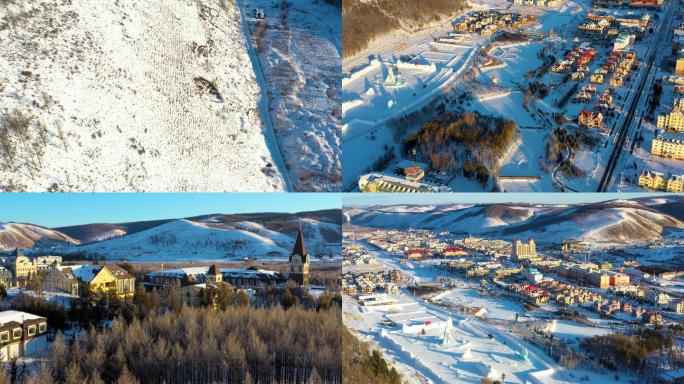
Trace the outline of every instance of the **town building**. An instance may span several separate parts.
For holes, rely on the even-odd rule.
[[[84,289],[94,292],[114,292],[120,298],[129,298],[134,295],[135,287],[135,278],[124,269],[117,265],[113,264],[107,265],[83,265],[61,266],[56,265],[51,268],[44,278],[45,286],[46,290],[52,290],[59,291],[79,296],[83,294]]]
[[[670,113],[663,115],[659,115],[657,121],[657,126],[659,129],[663,129],[675,131],[680,132],[684,131],[684,98],[678,98],[674,100],[674,104],[673,108]]]
[[[513,242],[512,247],[511,260],[515,262],[520,262],[524,260],[537,257],[536,244],[534,240],[530,238],[527,243],[523,243],[521,240],[517,239]]]
[[[642,170],[638,180],[638,184],[640,187],[669,192],[678,193],[683,191],[684,187],[684,175],[665,174],[660,172]]]
[[[536,284],[540,283],[543,279],[543,275],[535,268],[527,268],[522,272],[522,276],[530,282],[534,284]]]
[[[14,280],[12,272],[8,269],[0,266],[0,285],[5,288],[13,286],[13,280]]]
[[[361,192],[446,192],[450,191],[450,188],[443,186],[436,186],[420,182],[413,181],[398,177],[379,173],[371,173],[360,176],[358,184]]]
[[[676,159],[684,159],[684,139],[663,135],[659,135],[653,139],[651,147],[651,154],[658,156],[671,158]]]
[[[613,49],[617,51],[621,51],[626,49],[634,44],[636,36],[631,34],[620,33],[616,39],[615,40],[613,45]]]
[[[442,255],[445,257],[454,257],[467,256],[468,252],[463,249],[459,247],[445,247],[442,251]]]
[[[680,76],[684,75],[684,50],[680,49],[678,53],[675,66],[675,70],[674,74],[678,76]]]
[[[11,310],[0,312],[0,361],[5,362],[9,361],[15,357],[28,356],[38,353],[47,349],[47,319],[39,316],[24,312]]]
[[[578,122],[579,125],[589,128],[600,128],[602,125],[603,116],[600,112],[596,113],[592,111],[588,110],[582,110],[579,115]]]
[[[405,160],[400,160],[395,166],[395,173],[401,175],[407,180],[417,182],[424,178],[425,174],[426,164],[413,161]]]
[[[11,264],[7,265],[13,271],[14,283],[18,283],[37,275],[40,272],[46,272],[54,265],[60,265],[62,261],[61,256],[42,256],[31,258],[21,254],[20,250],[16,249],[12,253],[10,261],[12,260]]]
[[[231,286],[242,289],[250,289],[267,286],[283,285],[288,279],[278,272],[256,268],[238,269],[222,268],[218,269],[221,275],[220,279],[216,277],[215,272],[217,267],[213,265],[212,266],[190,267],[185,267],[151,272],[146,275],[143,284],[148,288],[179,287],[181,288],[189,286],[215,283],[219,281],[230,284]]]
[[[656,292],[658,291],[654,292],[653,291],[652,300],[655,305],[669,305],[672,299],[668,294],[661,292]]]

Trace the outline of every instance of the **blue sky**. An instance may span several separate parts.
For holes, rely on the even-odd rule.
[[[0,195],[0,222],[26,222],[51,227],[102,222],[114,223],[130,221],[185,217],[203,214],[216,213],[291,212],[336,208],[341,208],[341,194],[335,193],[242,193],[208,194],[195,193],[177,194],[117,193],[113,194],[97,193],[92,194],[72,193],[60,194],[38,193],[5,193]]]
[[[551,204],[569,204],[586,203],[617,199],[626,199],[661,195],[657,193],[454,193],[442,194],[438,193],[422,194],[401,194],[379,193],[375,194],[365,193],[344,194],[343,201],[344,207],[355,206],[380,205],[411,204],[435,204],[458,203],[467,204],[490,203],[528,203]]]

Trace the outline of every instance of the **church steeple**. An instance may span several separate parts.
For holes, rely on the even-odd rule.
[[[310,260],[306,247],[302,227],[300,221],[300,226],[295,243],[294,247],[289,259],[290,269],[289,279],[300,285],[308,285],[308,279]]]
[[[297,255],[301,256],[302,262],[308,262],[308,255],[302,229],[301,223],[300,221],[300,226],[294,247],[292,253],[290,257],[290,261],[292,261],[292,256]]]

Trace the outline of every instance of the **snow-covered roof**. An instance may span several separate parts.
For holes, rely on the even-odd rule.
[[[278,272],[268,270],[258,269],[239,269],[221,268],[220,270],[222,274],[229,273],[227,274],[235,275],[252,276],[261,274],[266,275],[275,276]]]
[[[94,279],[95,277],[102,268],[102,265],[71,265],[71,271],[75,276],[83,281],[88,282]]]
[[[202,275],[206,275],[209,268],[207,265],[202,267],[192,267],[178,268],[160,271],[151,272],[149,276],[158,276],[178,277]],[[261,274],[266,275],[276,275],[277,272],[268,270],[258,269],[246,269],[224,268],[220,268],[221,274],[227,274],[249,276],[257,275]]]
[[[36,315],[20,311],[10,310],[6,311],[0,312],[0,325],[5,324],[9,322],[14,322],[23,323],[24,320],[28,320],[41,319],[42,317]]]
[[[188,276],[201,275],[206,274],[209,268],[207,265],[202,267],[190,267],[178,268],[166,270],[151,272],[148,276],[158,276],[179,277]]]

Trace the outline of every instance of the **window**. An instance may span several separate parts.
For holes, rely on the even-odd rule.
[[[20,328],[15,328],[14,330],[13,328],[12,335],[13,339],[16,339],[21,338],[22,334],[22,329]]]
[[[4,342],[3,343],[11,341],[10,340],[10,338],[9,331],[3,331],[5,332],[0,332],[0,342]]]
[[[44,322],[39,324],[39,333],[43,333],[46,332],[47,328],[47,323]]]
[[[27,332],[28,330],[28,336],[34,336],[36,333],[36,325],[33,325],[29,326]]]

